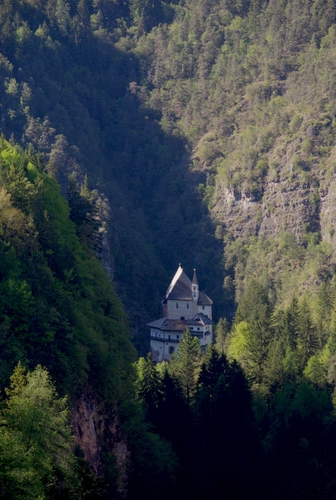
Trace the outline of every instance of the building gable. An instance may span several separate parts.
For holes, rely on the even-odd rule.
[[[165,296],[163,301],[170,300],[192,300],[191,284],[192,284],[190,280],[183,270],[180,265],[173,279],[168,288]]]

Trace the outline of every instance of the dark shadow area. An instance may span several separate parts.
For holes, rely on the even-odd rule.
[[[190,273],[196,266],[201,287],[215,301],[215,319],[225,314],[223,291],[222,243],[214,238],[214,229],[197,188],[205,180],[189,171],[190,158],[187,144],[183,139],[164,132],[158,122],[161,116],[146,107],[144,90],[139,83],[142,79],[138,59],[130,52],[117,48],[107,30],[92,31],[89,12],[70,4],[72,18],[56,10],[35,8],[30,6],[8,8],[6,14],[10,22],[14,22],[14,13],[20,11],[19,33],[2,31],[3,53],[6,60],[2,62],[2,86],[6,89],[2,97],[3,116],[0,127],[4,134],[26,144],[32,143],[56,172],[65,193],[69,173],[76,172],[80,180],[88,173],[90,188],[97,188],[107,198],[109,207],[108,238],[105,248],[118,291],[132,320],[134,331],[143,340],[135,342],[142,352],[146,352],[148,345],[145,323],[160,314],[160,301],[179,263]]]

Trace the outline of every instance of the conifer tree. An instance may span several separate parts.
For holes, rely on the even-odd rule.
[[[253,424],[254,420],[251,403],[251,396],[246,379],[238,363],[233,362],[218,379],[214,389],[212,397],[208,399],[207,404],[203,404],[198,407],[199,414],[197,421],[197,441],[194,470],[198,470],[197,487],[202,493],[196,492],[197,498],[210,498],[218,500],[222,498],[246,498],[253,497],[251,486],[256,479],[256,471],[254,463],[259,455],[257,436]]]
[[[270,344],[269,350],[266,362],[264,373],[264,381],[268,387],[272,389],[279,385],[281,385],[283,380],[284,370],[283,362],[286,352],[284,339],[275,335]]]
[[[184,396],[188,404],[190,404],[192,398],[193,398],[196,388],[200,364],[200,345],[198,339],[192,336],[189,328],[187,328],[179,345],[176,358],[172,362],[172,372],[178,379],[181,385]]]
[[[335,296],[335,287],[329,282],[322,282],[318,292],[318,296],[317,309],[318,316],[316,322],[317,331],[317,335],[319,343],[319,347],[323,347],[327,340],[328,339],[331,319],[331,315],[334,309],[336,297]]]
[[[293,296],[292,300],[289,306],[283,314],[279,321],[278,328],[279,334],[284,340],[287,348],[288,346],[293,352],[296,348],[297,344],[299,325],[299,305],[297,297]]]
[[[269,345],[273,334],[270,321],[270,309],[268,304],[260,304],[259,307],[254,310],[254,313],[251,318],[250,327],[249,357],[248,361],[249,367],[249,376],[254,382],[256,384],[260,385],[262,382],[269,349]]]
[[[8,399],[1,415],[0,438],[0,496],[4,498],[25,498],[33,500],[37,498],[52,498],[54,487],[60,488],[58,483],[63,483],[66,488],[71,486],[74,463],[72,448],[73,441],[68,419],[67,399],[58,397],[56,390],[46,370],[39,366],[33,371],[26,374],[24,369],[20,363],[11,377],[10,387],[6,391]]]
[[[148,418],[152,423],[157,424],[157,419],[158,407],[162,399],[162,381],[151,353],[150,352],[142,365],[142,372],[139,384],[139,396],[144,402]]]
[[[101,252],[103,231],[102,224],[102,220],[99,211],[99,200],[97,200],[97,192],[89,190],[88,177],[85,176],[83,185],[80,187],[75,175],[71,175],[69,178],[67,195],[70,208],[70,218],[76,225],[76,230],[79,237],[93,250],[98,254]]]
[[[224,354],[226,346],[227,339],[229,332],[229,326],[228,322],[226,318],[220,318],[215,328],[215,341],[216,347],[219,352],[219,353]]]
[[[318,348],[318,344],[317,333],[316,328],[312,320],[310,312],[309,305],[305,298],[300,305],[299,309],[298,328],[298,349],[299,361],[301,369],[305,367],[310,357],[315,354]]]
[[[244,321],[250,323],[256,311],[261,305],[266,304],[269,308],[269,303],[267,291],[258,281],[252,280],[249,284],[247,289],[245,293],[239,303],[236,314],[234,319],[234,323],[238,323]]]
[[[170,374],[166,369],[162,381],[162,396],[158,409],[158,421],[157,430],[160,435],[171,442],[174,451],[182,458],[187,457],[188,453],[189,445],[192,439],[193,426],[192,423],[192,417],[190,408],[186,403],[179,381],[175,376]]]
[[[202,360],[201,368],[197,385],[197,391],[195,397],[194,411],[200,427],[202,427],[202,421],[205,417],[206,414],[209,418],[208,414],[211,410],[216,389],[219,380],[222,375],[226,375],[229,369],[229,365],[225,356],[219,354],[214,344],[210,344]]]
[[[206,352],[202,359],[201,369],[198,380],[198,390],[200,391],[205,390],[212,395],[219,378],[228,368],[228,363],[226,358],[223,354],[219,354],[214,344],[210,344],[208,347]]]

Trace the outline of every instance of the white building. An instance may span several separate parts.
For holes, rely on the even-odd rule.
[[[163,317],[146,325],[150,327],[150,345],[155,361],[170,360],[171,356],[177,349],[177,347],[187,327],[189,327],[191,333],[199,339],[202,350],[205,350],[212,340],[212,308],[213,302],[204,292],[200,292],[195,269],[192,282],[187,276],[180,265],[165,294],[162,301],[163,313]]]

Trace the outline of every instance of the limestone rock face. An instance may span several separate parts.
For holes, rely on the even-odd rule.
[[[216,199],[217,201],[212,211],[212,216],[219,222],[224,225],[225,229],[235,238],[242,236],[244,237],[256,235],[258,232],[258,215],[260,208],[260,204],[254,201],[243,192],[237,191],[233,189],[228,189],[224,184],[220,183],[217,187]]]
[[[262,196],[257,200],[249,196],[244,192],[227,188],[223,183],[218,183],[216,191],[216,202],[212,210],[212,215],[214,219],[225,227],[226,231],[235,239],[239,237],[246,238],[250,236],[263,236],[267,238],[277,238],[283,232],[292,232],[300,243],[305,231],[321,231],[323,237],[327,237],[327,227],[336,222],[336,216],[333,207],[336,201],[336,181],[330,184],[328,188],[321,190],[315,179],[307,181],[298,175],[293,179],[284,178],[275,180],[271,173],[265,181]]]
[[[321,228],[321,233],[323,240],[331,242],[334,241],[334,229],[336,226],[336,179],[335,177],[328,183],[328,187],[321,192],[320,218]]]
[[[104,464],[102,458],[102,451],[101,447],[102,437],[104,434],[104,444],[108,446],[109,451],[115,456],[117,469],[119,473],[118,482],[118,491],[122,497],[126,497],[127,493],[127,475],[126,470],[130,457],[130,453],[127,447],[126,441],[121,429],[116,415],[111,416],[104,413],[103,409],[93,397],[83,394],[78,400],[72,415],[72,425],[75,436],[76,443],[82,448],[86,459],[95,473],[99,476],[103,475],[104,471]]]

